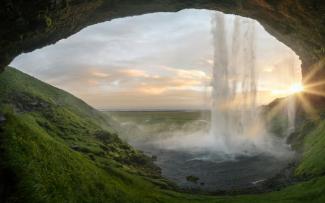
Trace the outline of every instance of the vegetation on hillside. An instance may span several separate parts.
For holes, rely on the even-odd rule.
[[[159,169],[153,164],[152,160],[119,139],[109,124],[110,119],[78,99],[67,93],[11,68],[7,68],[0,76],[0,181],[0,202],[115,202],[137,202],[141,203],[150,202],[185,202],[279,202],[325,202],[325,162],[322,156],[325,152],[325,122],[321,119],[313,122],[312,127],[308,127],[309,120],[305,121],[306,126],[302,125],[301,130],[297,132],[303,151],[302,159],[296,170],[296,176],[308,177],[308,181],[301,182],[278,191],[264,194],[227,196],[205,196],[180,193],[165,189],[171,187],[160,176]]]

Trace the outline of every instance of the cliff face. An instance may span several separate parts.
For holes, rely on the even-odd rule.
[[[166,11],[177,11],[183,9],[192,8],[218,10],[226,13],[230,13],[248,17],[258,20],[265,28],[269,32],[278,39],[294,50],[300,57],[303,63],[302,68],[304,78],[317,66],[318,70],[310,80],[317,81],[325,77],[324,63],[325,49],[325,3],[321,0],[310,0],[306,1],[298,0],[195,0],[188,1],[184,0],[72,0],[36,0],[32,1],[14,0],[3,0],[0,10],[0,67],[3,68],[16,56],[21,53],[30,51],[50,44],[67,37],[77,32],[83,28],[89,25],[119,17],[137,15],[146,13]]]

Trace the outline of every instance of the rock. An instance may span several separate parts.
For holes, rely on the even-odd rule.
[[[157,156],[156,155],[152,155],[151,157],[152,161],[157,161]]]
[[[0,115],[0,123],[4,123],[6,120],[5,116],[1,114]]]
[[[198,177],[191,175],[189,176],[187,176],[186,179],[189,183],[190,182],[197,184],[197,181],[200,179]]]
[[[74,145],[70,147],[72,149],[76,151],[81,151],[81,147],[76,145]]]

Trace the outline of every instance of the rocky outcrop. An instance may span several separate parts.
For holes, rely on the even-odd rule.
[[[30,51],[50,44],[67,37],[77,32],[81,29],[89,25],[119,17],[129,16],[161,11],[176,11],[187,8],[192,8],[218,10],[226,13],[230,13],[253,18],[259,21],[265,28],[269,32],[278,39],[293,49],[300,57],[303,63],[302,68],[304,78],[316,68],[315,74],[310,79],[310,81],[317,81],[325,78],[324,62],[325,50],[325,3],[320,0],[310,0],[306,1],[300,0],[193,0],[190,1],[186,0],[36,0],[32,1],[12,0],[3,0],[0,9],[0,67],[5,67],[13,58],[21,53]]]

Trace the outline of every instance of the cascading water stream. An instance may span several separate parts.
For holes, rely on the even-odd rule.
[[[230,99],[230,92],[228,76],[228,53],[226,41],[226,34],[224,22],[224,16],[218,13],[217,13],[212,23],[215,23],[215,28],[212,32],[214,39],[215,44],[214,49],[214,59],[212,81],[212,91],[211,95],[212,99],[211,118],[211,133],[213,134],[218,133],[218,137],[216,137],[221,144],[226,148],[222,150],[226,150],[230,143],[228,133],[228,112],[229,112],[226,108],[227,101],[231,100]]]
[[[212,97],[211,114],[211,125],[210,134],[216,138],[221,145],[223,151],[230,153],[236,148],[238,144],[246,144],[251,138],[259,135],[262,124],[258,118],[258,114],[256,102],[257,92],[257,80],[255,62],[255,21],[246,19],[243,23],[238,17],[235,18],[232,39],[231,50],[229,55],[228,51],[227,36],[224,19],[224,15],[217,12],[212,20],[213,26],[212,32],[214,41],[214,60],[213,69],[212,90],[211,99]]]
[[[224,15],[217,12],[213,15],[212,22],[212,30],[214,50],[214,60],[211,84],[212,88],[210,100],[211,102],[211,119],[204,119],[205,123],[210,123],[210,126],[191,123],[190,131],[178,130],[174,132],[167,131],[162,134],[161,138],[150,141],[152,145],[158,146],[160,148],[193,153],[196,159],[207,159],[216,161],[233,160],[242,155],[253,157],[257,157],[262,154],[272,155],[283,158],[291,155],[284,139],[278,137],[267,131],[263,117],[260,113],[260,108],[257,103],[258,81],[258,77],[256,63],[256,40],[255,21],[240,17],[235,17],[233,21],[232,35],[229,37],[229,30],[225,23]]]
[[[295,131],[295,127],[296,111],[296,96],[294,95],[290,95],[287,100],[287,114],[288,120],[287,135],[289,135]],[[290,60],[289,67],[290,75],[294,76],[294,69],[295,67],[293,55]],[[290,79],[292,84],[293,82],[294,84],[294,78],[292,77]]]

